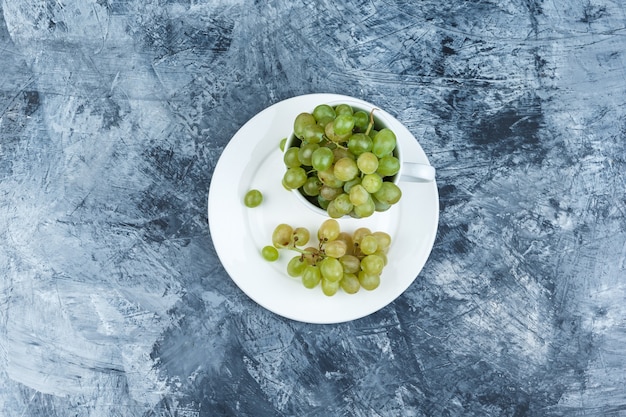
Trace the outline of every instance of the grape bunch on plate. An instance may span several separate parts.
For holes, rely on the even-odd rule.
[[[317,230],[317,238],[320,243],[316,246],[308,246],[310,235],[308,228],[298,227],[294,228],[287,224],[279,224],[274,230],[272,236],[272,244],[263,248],[261,254],[267,261],[275,261],[279,256],[278,249],[287,249],[297,252],[297,255],[291,258],[287,265],[287,273],[292,277],[301,279],[304,286],[311,289],[320,285],[324,294],[331,297],[340,289],[349,294],[354,294],[361,288],[368,290],[375,290],[380,285],[380,276],[387,261],[387,252],[391,243],[391,236],[384,232],[373,232],[365,227],[358,228],[352,234],[341,231],[339,223],[334,219],[326,219]]]
[[[286,168],[282,181],[284,187],[290,190],[299,190],[311,203],[325,210],[331,218],[339,218],[348,215],[357,218],[370,217],[375,211],[384,211],[400,200],[402,194],[400,189],[393,181],[400,168],[400,163],[396,151],[396,136],[392,130],[375,124],[373,109],[369,114],[344,103],[333,107],[326,104],[320,104],[310,113],[299,113],[294,122],[293,137],[284,153],[283,158]]]

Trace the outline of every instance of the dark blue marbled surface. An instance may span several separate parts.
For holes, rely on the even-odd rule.
[[[626,9],[622,1],[461,0],[312,2],[79,0],[34,2],[0,1],[0,416],[22,416],[626,416],[626,159]],[[430,259],[410,289],[382,311],[346,324],[322,326],[289,321],[258,307],[228,278],[215,253],[207,224],[206,201],[211,177],[222,150],[239,127],[265,107],[290,97],[317,91],[357,96],[388,110],[414,133],[437,168],[441,208],[438,236]]]

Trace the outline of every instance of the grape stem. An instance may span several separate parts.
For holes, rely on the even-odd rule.
[[[373,116],[374,111],[379,110],[380,109],[374,108],[370,111],[370,121],[368,125],[368,127],[365,133],[366,135],[370,135],[369,134],[374,125],[374,114]]]

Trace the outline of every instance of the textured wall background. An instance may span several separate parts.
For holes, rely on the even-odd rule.
[[[13,0],[0,2],[0,412],[4,416],[576,416],[626,416],[626,204],[625,191],[626,153],[626,9],[620,0],[418,1],[372,0],[279,2],[235,1],[31,1]],[[384,310],[354,322],[330,326],[309,325],[285,320],[254,305],[227,277],[214,251],[207,226],[206,199],[213,169],[225,145],[240,126],[263,108],[294,95],[329,91],[359,97],[389,110],[414,133],[438,170],[441,214],[438,239],[426,267],[407,292]]]

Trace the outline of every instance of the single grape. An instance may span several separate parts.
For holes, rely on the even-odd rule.
[[[330,218],[337,219],[342,217],[347,213],[343,213],[338,210],[335,204],[335,200],[331,200],[328,204],[326,208],[327,213]]]
[[[339,283],[344,292],[348,294],[354,294],[358,292],[360,288],[360,283],[357,276],[353,273],[345,273]]]
[[[365,132],[367,129],[369,125],[370,120],[369,119],[369,114],[364,111],[360,110],[355,112],[353,116],[354,118],[354,128],[359,132]]]
[[[368,200],[364,203],[359,205],[355,205],[351,214],[356,218],[363,218],[371,216],[375,211],[375,205],[372,197],[368,195]]]
[[[297,189],[303,186],[307,179],[308,178],[305,170],[301,167],[297,167],[293,168],[288,168],[283,177],[283,183],[287,188],[292,189]]]
[[[336,116],[335,110],[330,106],[326,104],[321,104],[317,106],[316,106],[314,110],[313,111],[313,115],[318,122],[319,122],[324,119],[329,119],[333,120]]]
[[[333,188],[338,188],[343,187],[344,182],[338,179],[334,174],[334,170],[332,166],[327,169],[322,171],[317,171],[317,176],[323,184]]]
[[[358,177],[354,179],[345,183],[343,187],[344,192],[349,193],[351,189],[353,186],[361,183],[361,179],[362,178]]]
[[[376,238],[378,246],[378,249],[386,252],[389,248],[391,244],[391,237],[388,233],[381,231],[377,231],[371,234]]]
[[[365,236],[373,234],[369,228],[365,227],[361,227],[356,229],[353,233],[352,237],[353,241],[355,244],[360,245],[361,241]]]
[[[268,245],[262,248],[261,254],[264,259],[270,262],[273,262],[277,260],[279,256],[278,250],[273,246]]]
[[[287,247],[287,245],[291,242],[291,238],[293,231],[292,225],[284,224],[278,224],[274,230],[272,236],[272,241],[273,245],[277,248]]]
[[[323,278],[321,281],[321,286],[323,294],[327,296],[332,296],[336,294],[340,286],[340,282],[339,280],[335,281],[328,280]]]
[[[392,153],[396,146],[396,136],[393,131],[387,128],[382,128],[373,138],[372,152],[379,158]]]
[[[333,151],[327,147],[322,146],[313,152],[311,158],[312,167],[319,172],[324,171],[330,168],[334,162],[334,158]]]
[[[333,152],[335,162],[336,161],[346,157],[351,159],[356,160],[356,156],[349,151],[350,150],[343,147],[336,147],[336,148],[332,150]]]
[[[244,197],[244,204],[246,207],[253,208],[258,206],[262,203],[263,199],[263,195],[262,194],[259,190],[253,189],[247,192]]]
[[[379,161],[378,157],[371,152],[364,152],[359,155],[357,161],[357,165],[360,171],[365,174],[371,174],[375,172],[378,168]]]
[[[401,197],[402,193],[399,187],[395,184],[391,182],[383,182],[381,188],[374,194],[375,198],[381,202],[393,205],[399,201]]]
[[[372,255],[374,255],[378,256],[383,260],[383,264],[386,266],[388,263],[388,258],[385,252],[380,250],[379,250]]]
[[[354,274],[361,270],[360,265],[360,259],[353,255],[343,255],[339,260],[344,270],[344,273],[350,273]]]
[[[280,142],[279,147],[281,151],[282,152],[283,152],[286,144],[287,138],[283,138]]]
[[[324,133],[324,127],[318,124],[310,124],[305,127],[303,133],[303,141],[312,144],[316,143],[320,143],[323,139]]]
[[[372,139],[368,136],[363,133],[356,133],[349,137],[348,144],[348,148],[354,155],[358,156],[365,152],[370,151],[372,146]]]
[[[307,265],[304,270],[302,274],[302,282],[305,287],[311,289],[318,285],[321,279],[321,273],[319,267],[314,265]]]
[[[370,254],[361,259],[361,269],[368,274],[379,275],[382,271],[385,265],[383,258],[379,256],[374,254]]]
[[[287,272],[289,276],[293,277],[297,277],[302,276],[303,273],[308,264],[303,258],[301,255],[299,255],[292,258],[289,262],[287,266]]]
[[[316,121],[313,115],[309,113],[304,112],[299,114],[296,118],[294,122],[294,133],[297,138],[303,139],[304,135],[304,130],[307,125],[316,124]]]
[[[328,208],[330,201],[325,199],[320,195],[319,194],[316,198],[317,204],[318,206],[324,210],[325,210]]]
[[[348,157],[344,157],[336,161],[334,165],[333,172],[337,179],[344,182],[353,180],[359,173],[359,169],[354,159]]]
[[[351,212],[354,206],[350,199],[348,194],[342,192],[334,198],[333,203],[337,211],[341,216],[346,215]],[[339,189],[342,190],[344,189]]]
[[[392,205],[387,203],[380,202],[375,196],[372,196],[375,206],[375,210],[379,212],[383,212],[389,209]]]
[[[335,107],[335,112],[337,116],[342,115],[353,115],[354,111],[350,105],[346,104],[340,104]]]
[[[287,168],[291,168],[300,167],[301,163],[298,157],[299,150],[300,148],[295,146],[291,146],[293,147],[288,148],[283,155],[283,160]]]
[[[383,177],[387,177],[392,176],[398,173],[400,169],[400,164],[399,160],[394,156],[390,155],[386,155],[379,159],[379,165],[376,172]]]
[[[360,284],[363,289],[370,291],[376,289],[380,284],[380,276],[375,274],[369,274],[364,271],[360,271],[358,274],[358,279]]]
[[[342,277],[344,272],[341,264],[337,258],[328,257],[319,262],[319,267],[321,274],[323,278],[330,281],[335,282],[339,281]]]
[[[321,196],[325,199],[329,201],[330,201],[334,200],[337,196],[343,193],[343,188],[335,188],[324,184],[320,187],[319,194]]]
[[[366,190],[361,184],[357,184],[350,189],[349,196],[350,202],[355,206],[360,205],[366,203],[369,197],[369,193]]]
[[[367,255],[373,254],[377,249],[378,251],[378,242],[375,236],[371,235],[367,235],[362,238],[360,244],[360,248],[361,252]]]
[[[303,254],[302,255],[303,260],[309,265],[315,265],[321,257],[321,253],[319,249],[315,247],[310,246],[305,249]]]
[[[320,226],[317,232],[317,236],[320,242],[325,242],[335,240],[339,235],[341,231],[340,226],[337,220],[333,219],[326,219]]]
[[[345,241],[341,240],[333,240],[328,242],[324,246],[324,253],[328,256],[334,258],[339,258],[345,255],[347,251],[347,245]]]
[[[340,232],[339,236],[335,239],[337,240],[341,240],[345,242],[346,244],[347,250],[346,254],[353,254],[354,245],[353,241],[352,236],[350,233],[344,232]]]
[[[308,229],[303,227],[298,227],[293,230],[292,235],[292,240],[291,238],[292,243],[296,246],[303,246],[307,244],[309,242],[310,238],[310,233]]]
[[[319,179],[315,176],[313,177],[308,177],[305,183],[302,188],[303,193],[311,197],[319,195],[321,186],[323,185]]]
[[[354,127],[355,122],[353,115],[343,114],[339,114],[333,122],[333,129],[335,134],[339,136],[345,135],[351,133]]]
[[[334,120],[333,123],[329,123],[325,125],[324,132],[325,136],[330,140],[335,143],[342,143],[348,140],[352,133],[350,132],[341,135],[334,131]]]
[[[375,173],[371,174],[365,174],[361,180],[361,184],[365,189],[368,193],[372,194],[378,191],[382,187],[383,179],[378,174]]]

